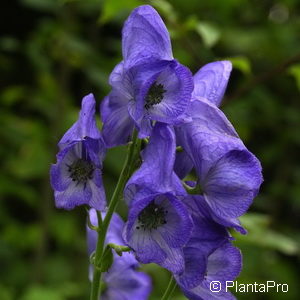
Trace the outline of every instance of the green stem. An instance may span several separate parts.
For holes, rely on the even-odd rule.
[[[166,289],[164,294],[161,299],[162,300],[169,300],[173,293],[175,289],[177,284],[173,276],[171,276],[167,289]]]
[[[100,295],[101,269],[100,269],[102,257],[103,253],[106,234],[110,221],[119,201],[121,194],[122,193],[126,183],[130,176],[132,171],[132,166],[139,151],[140,141],[137,137],[137,132],[138,131],[134,130],[132,138],[132,142],[130,142],[128,150],[126,159],[115,189],[109,204],[108,210],[104,219],[102,222],[99,219],[99,224],[100,224],[98,232],[98,238],[95,255],[94,271],[90,297],[90,300],[100,300]]]

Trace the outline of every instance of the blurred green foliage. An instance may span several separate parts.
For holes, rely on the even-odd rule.
[[[289,293],[247,294],[237,294],[238,299],[299,299],[298,285],[300,280],[299,268],[300,218],[300,167],[299,162],[300,140],[300,13],[299,0],[252,0],[169,1],[161,0],[146,1],[134,0],[21,0],[2,3],[0,50],[1,83],[0,104],[1,171],[0,178],[0,261],[0,299],[38,300],[87,299],[89,291],[88,272],[88,261],[85,238],[85,211],[82,207],[70,212],[55,210],[48,174],[50,164],[55,161],[56,144],[64,132],[76,119],[82,97],[92,91],[99,102],[109,91],[107,80],[112,69],[121,59],[121,30],[123,22],[133,7],[150,2],[164,18],[172,38],[174,56],[194,72],[204,64],[219,59],[231,59],[234,68],[222,108],[234,125],[247,146],[257,155],[263,164],[265,182],[249,213],[241,219],[249,233],[246,237],[233,233],[244,257],[244,267],[238,281],[243,283],[264,282],[268,280],[289,284]],[[124,158],[124,147],[109,150],[105,163],[104,176],[108,198],[112,192]],[[168,273],[153,264],[142,267],[152,276],[155,288],[151,299],[159,299],[169,279]],[[122,216],[126,217],[126,207],[121,203],[119,210]],[[174,299],[184,299],[179,290]]]

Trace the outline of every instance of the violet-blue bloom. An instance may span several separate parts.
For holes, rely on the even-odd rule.
[[[104,125],[103,130],[104,139],[110,147],[126,143],[134,125],[138,128],[140,138],[150,136],[154,120],[169,124],[177,124],[186,120],[185,113],[190,101],[193,88],[192,75],[188,69],[173,59],[169,34],[163,22],[157,12],[149,4],[135,8],[125,23],[122,34],[123,61],[114,68],[109,80],[112,90],[102,103],[101,113]]]
[[[242,265],[241,260],[241,255],[240,250],[230,244],[230,242],[225,242],[224,244],[209,254],[206,260],[200,260],[199,263],[202,263],[203,268],[202,279],[197,286],[190,289],[187,288],[182,285],[179,280],[177,281],[181,289],[186,297],[191,300],[232,300],[236,299],[230,292],[225,289],[226,285],[226,281],[233,281],[237,277],[241,270]],[[221,285],[222,289],[218,292],[211,292],[210,285],[212,281],[219,281]],[[189,257],[185,257],[187,261],[194,259],[194,256]]]
[[[133,254],[129,252],[125,252],[120,256],[113,252],[114,261],[109,270],[103,274],[103,281],[102,285],[104,289],[100,299],[109,300],[113,299],[132,300],[147,300],[151,290],[151,278],[146,274],[136,270],[139,265]],[[121,235],[124,225],[123,220],[115,213],[114,213],[111,220],[106,237],[105,244],[110,243],[121,245],[125,245]],[[87,228],[88,254],[91,255],[93,251],[95,251],[98,236],[96,232],[88,227]],[[96,213],[95,209],[91,209],[89,215],[92,225],[96,226],[98,225]],[[93,269],[90,265],[90,280],[92,280],[93,274]],[[104,217],[105,213],[102,213],[102,217]]]
[[[262,182],[261,167],[259,162],[255,156],[248,151],[238,136],[233,127],[222,112],[216,107],[215,103],[204,98],[193,99],[189,108],[189,112],[193,120],[192,122],[180,126],[176,130],[178,142],[185,150],[176,161],[175,168],[181,178],[194,166],[198,176],[198,182],[202,188],[205,199],[209,206],[212,216],[214,220],[225,226],[233,227],[243,233],[247,232],[240,225],[237,218],[247,211],[257,193]],[[220,101],[214,98],[216,103]],[[219,93],[215,90],[215,95]]]
[[[154,128],[147,147],[142,154],[143,162],[139,170],[135,172],[125,188],[125,198],[129,206],[129,211],[128,220],[124,232],[124,238],[127,243],[135,252],[137,259],[143,263],[149,263],[154,262],[175,273],[181,273],[184,268],[184,264],[182,248],[188,241],[192,228],[192,221],[187,209],[181,200],[185,192],[181,186],[180,181],[173,171],[175,155],[175,138],[173,129],[165,124],[157,123]]]
[[[180,285],[186,289],[191,289],[199,285],[203,281],[206,270],[207,259],[209,255],[226,242],[230,241],[232,239],[225,227],[215,222],[211,219],[209,211],[207,209],[207,204],[202,196],[189,196],[185,197],[184,201],[193,220],[194,225],[190,239],[183,249],[185,262],[184,272],[176,276],[176,280],[180,283]]]
[[[99,210],[104,210],[106,203],[101,171],[106,148],[100,132],[97,128],[95,117],[95,101],[93,95],[91,94],[83,98],[82,103],[82,107],[80,112],[78,121],[68,130],[59,143],[60,151],[57,155],[57,163],[51,166],[50,174],[51,184],[54,190],[56,207],[71,210],[76,206],[86,204]]]
[[[132,200],[129,210],[128,220],[125,227],[123,236],[126,242],[135,252],[137,260],[143,263],[156,263],[176,274],[181,273],[184,269],[184,264],[182,247],[188,242],[192,228],[192,222],[185,206],[180,199],[170,193],[149,195],[147,190],[143,198],[141,190],[137,197]]]
[[[210,217],[207,204],[202,196],[187,196],[184,200],[193,219],[194,226],[190,240],[183,249],[185,262],[185,268],[183,273],[175,276],[176,281],[186,296],[190,299],[200,300],[213,299],[234,299],[230,292],[227,293],[223,290],[218,293],[212,293],[210,290],[210,281],[220,281],[224,288],[226,280],[231,282],[238,275],[241,269],[241,255],[239,250],[230,244],[232,238],[224,227],[213,221]]]

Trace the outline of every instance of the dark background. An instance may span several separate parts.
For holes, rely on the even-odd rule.
[[[121,32],[122,24],[133,8],[141,4],[150,3],[160,12],[171,34],[174,56],[195,73],[203,64],[220,59],[230,59],[234,67],[222,108],[247,146],[262,162],[265,181],[248,214],[240,219],[250,233],[246,236],[236,235],[236,244],[242,249],[244,260],[243,271],[238,279],[239,283],[264,283],[268,280],[289,284],[289,293],[237,294],[238,299],[299,299],[300,189],[300,167],[299,162],[300,138],[300,5],[298,0],[263,1],[229,0],[185,0],[162,1],[116,0],[20,0],[16,1],[1,1],[0,66],[1,70],[0,115],[0,170],[0,300],[38,300],[87,299],[89,294],[88,269],[88,258],[86,252],[85,229],[86,212],[82,207],[69,212],[58,210],[54,207],[53,194],[49,185],[49,166],[55,161],[56,145],[65,131],[76,120],[82,97],[92,91],[98,102],[109,92],[108,77],[115,64],[121,60]],[[124,149],[120,147],[109,151],[105,162],[104,177],[108,196],[110,196],[124,159]],[[157,266],[148,265],[143,268],[152,275],[155,288],[152,299],[159,299],[167,283],[169,275]],[[120,204],[119,211],[126,217],[126,207]],[[178,291],[173,299],[184,299]]]

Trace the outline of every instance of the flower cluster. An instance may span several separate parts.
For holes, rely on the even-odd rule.
[[[257,194],[262,181],[261,167],[259,161],[245,146],[229,121],[219,108],[231,71],[231,62],[219,61],[207,64],[193,76],[189,70],[173,58],[169,34],[161,18],[150,5],[135,8],[125,23],[122,36],[123,59],[112,72],[109,79],[112,90],[101,104],[102,133],[98,130],[94,119],[95,101],[92,95],[84,97],[78,121],[69,129],[59,143],[60,151],[57,156],[57,163],[51,167],[51,180],[57,207],[71,209],[75,206],[85,204],[97,210],[104,211],[106,203],[101,174],[102,162],[107,148],[129,143],[133,130],[138,131],[138,138],[144,141],[141,153],[141,162],[124,187],[124,199],[129,209],[127,221],[124,226],[121,218],[114,214],[106,238],[106,243],[126,244],[135,254],[125,253],[120,257],[114,254],[114,263],[104,277],[105,287],[105,299],[146,299],[150,290],[149,278],[144,274],[135,270],[138,263],[155,263],[170,271],[183,292],[190,299],[235,299],[230,292],[211,293],[210,282],[216,280],[222,282],[234,280],[241,270],[241,255],[239,250],[232,245],[232,237],[227,229],[232,228],[243,234],[247,233],[237,219],[246,212]],[[96,249],[97,232],[88,229],[89,254]],[[95,210],[90,210],[90,221],[95,225]],[[195,175],[193,180],[185,180],[192,171]],[[119,275],[126,272],[126,277]]]
[[[93,95],[90,94],[83,98],[81,111],[77,122],[67,131],[58,144],[60,150],[57,156],[57,163],[52,166],[50,172],[51,185],[55,192],[55,196],[56,206],[67,210],[72,209],[76,206],[86,204],[98,210],[103,210],[106,205],[106,201],[104,189],[102,181],[102,164],[106,151],[106,147],[101,133],[97,127],[95,117],[95,107],[96,103]]]

